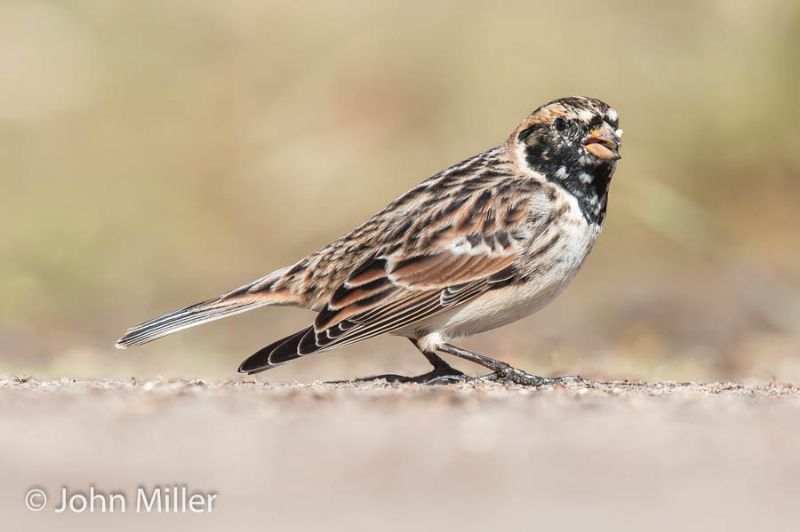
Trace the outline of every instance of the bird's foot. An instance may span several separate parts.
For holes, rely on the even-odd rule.
[[[543,377],[531,374],[519,369],[513,367],[507,364],[504,364],[492,373],[478,378],[481,381],[510,383],[536,387],[559,384],[576,383],[584,382],[583,377],[577,376]]]
[[[453,383],[458,382],[464,382],[475,379],[449,366],[437,368],[427,373],[413,377],[394,374],[385,374],[355,379],[351,381],[332,381],[328,383],[335,384],[353,382],[371,382],[383,380],[389,383],[414,383],[430,385],[436,385]]]

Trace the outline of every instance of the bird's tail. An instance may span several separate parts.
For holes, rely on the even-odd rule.
[[[220,296],[160,316],[129,329],[116,343],[116,347],[121,349],[144,344],[166,335],[191,327],[244,312],[267,305],[296,303],[294,296],[287,290],[275,290],[274,286],[282,277],[286,268],[272,273],[261,279]]]

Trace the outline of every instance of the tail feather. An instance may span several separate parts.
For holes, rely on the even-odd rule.
[[[116,343],[116,347],[122,349],[132,346],[141,345],[169,334],[198,325],[234,315],[267,305],[291,303],[290,296],[285,292],[273,292],[269,290],[271,278],[278,279],[284,270],[280,270],[264,278],[219,297],[207,300],[160,316],[129,329]]]
[[[268,304],[268,300],[241,302],[225,302],[218,299],[212,299],[158,317],[129,329],[116,343],[116,347],[122,349],[132,346],[141,345],[166,335],[191,327],[244,312]]]

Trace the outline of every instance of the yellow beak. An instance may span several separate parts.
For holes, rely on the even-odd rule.
[[[603,122],[602,126],[590,132],[590,134],[583,139],[582,143],[587,151],[596,157],[604,161],[614,161],[620,159],[619,149],[621,142],[616,132],[607,122]]]

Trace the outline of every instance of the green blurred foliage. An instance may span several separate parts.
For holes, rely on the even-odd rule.
[[[625,133],[624,158],[615,177],[606,232],[574,286],[557,302],[534,318],[466,344],[543,371],[577,371],[597,375],[661,378],[800,377],[800,248],[797,238],[800,160],[800,4],[793,0],[681,2],[494,2],[420,1],[344,2],[5,0],[0,3],[0,255],[0,370],[75,375],[120,374],[231,375],[238,358],[309,321],[308,313],[276,308],[186,333],[136,351],[113,353],[109,347],[124,328],[155,314],[214,295],[286,264],[345,232],[418,181],[463,158],[503,141],[518,121],[535,107],[555,97],[578,94],[600,97],[618,108]],[[410,349],[399,340],[379,340],[274,373],[275,378],[352,373],[355,369],[420,368]]]

